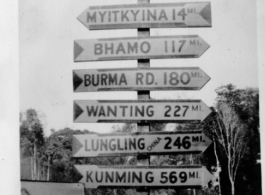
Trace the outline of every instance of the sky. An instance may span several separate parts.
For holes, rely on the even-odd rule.
[[[137,67],[137,60],[116,61],[73,62],[73,41],[79,39],[117,38],[126,37],[137,37],[137,29],[98,30],[90,31],[76,19],[87,7],[99,5],[112,5],[135,4],[138,0],[129,0],[125,1],[117,0],[108,1],[104,0],[81,0],[77,1],[65,0],[50,1],[46,0],[19,0],[19,8],[19,110],[23,112],[30,108],[35,109],[41,113],[43,119],[45,134],[49,134],[51,128],[57,130],[67,127],[75,129],[86,129],[101,133],[108,133],[114,124],[90,123],[73,123],[73,101],[86,99],[96,100],[137,99],[137,92],[98,92],[74,93],[72,83],[72,70],[77,69],[126,68]],[[200,91],[151,91],[151,98],[158,99],[200,99],[209,106],[213,106],[216,98],[215,88],[231,83],[237,86],[237,88],[258,87],[258,70],[256,4],[249,0],[224,0],[220,1],[211,1],[212,23],[212,28],[180,28],[150,29],[151,36],[192,35],[198,35],[211,46],[200,58],[187,59],[162,59],[150,60],[151,67],[199,67],[212,78]],[[151,0],[151,3],[162,3],[162,0]],[[166,0],[167,3],[182,2],[174,0]],[[201,2],[195,0],[187,2]]]

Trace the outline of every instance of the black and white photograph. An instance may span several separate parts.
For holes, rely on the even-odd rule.
[[[136,194],[147,195],[262,195],[262,158],[261,97],[261,70],[262,66],[260,44],[260,22],[258,1],[242,0],[203,1],[159,0],[81,0],[77,1],[63,0],[19,0],[18,5],[18,56],[18,98],[16,114],[15,133],[16,166],[15,173],[19,195],[132,195]],[[6,175],[7,160],[2,156],[1,174]],[[10,155],[5,143],[1,149]],[[4,123],[2,129],[10,127]]]

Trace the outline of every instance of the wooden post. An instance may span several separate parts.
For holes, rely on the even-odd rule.
[[[146,165],[146,166],[150,165],[150,155],[141,155],[141,154],[137,156],[137,165],[141,166],[142,165]],[[150,129],[150,124],[148,123],[137,123],[137,131],[142,132],[148,132]],[[150,59],[139,59],[138,62],[138,68],[146,68],[150,67]],[[139,100],[148,99],[150,99],[150,91],[137,91],[138,94],[137,95]],[[150,30],[149,28],[145,28],[143,29],[138,29],[138,37],[149,37],[150,35]],[[137,189],[137,194],[150,194],[150,190],[148,189]],[[150,3],[150,0],[137,0],[138,2],[138,4],[145,4]]]

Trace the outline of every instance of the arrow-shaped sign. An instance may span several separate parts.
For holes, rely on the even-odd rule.
[[[189,131],[185,132],[157,132],[137,133],[101,134],[91,134],[73,135],[73,157],[87,157],[108,156],[129,155],[141,153],[156,154],[188,153],[200,153],[206,150],[211,143],[211,140],[200,131]]]
[[[78,70],[73,70],[73,84],[75,92],[84,92],[105,91],[109,91],[148,90],[200,90],[210,79],[210,77],[198,67],[191,67],[189,68],[183,67],[179,68],[138,68],[116,69],[100,69]]]
[[[203,121],[212,111],[200,100],[75,100],[74,103],[74,123],[86,123],[109,122],[138,122],[142,121],[155,122],[172,122]]]
[[[109,166],[83,165],[75,165],[75,168],[82,174],[83,178],[78,182],[84,183],[86,188],[111,187],[130,187],[134,186],[141,187],[143,186],[148,187],[201,187],[206,186],[213,176],[205,167],[199,166],[184,166],[180,167],[176,166],[164,166],[160,168],[156,166]]]
[[[175,36],[153,37],[139,37],[117,38],[102,39],[80,40],[74,40],[74,62],[95,61],[122,60],[150,59],[175,58],[197,58],[201,56],[209,47],[207,43],[197,35],[188,35],[184,36]]]
[[[113,29],[121,29],[144,28],[172,28],[195,27],[211,27],[211,6],[210,2],[201,2],[193,3],[187,2],[189,3],[174,3],[152,4],[140,4],[118,5],[96,6],[92,6],[88,8],[76,18],[90,30]]]

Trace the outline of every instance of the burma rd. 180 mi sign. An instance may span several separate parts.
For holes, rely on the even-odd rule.
[[[79,123],[83,123],[112,122],[137,122],[141,121],[156,122],[172,122],[199,121],[203,121],[212,111],[200,100],[75,100],[74,103],[74,122]]]
[[[84,183],[86,188],[111,187],[131,187],[136,186],[141,187],[178,187],[182,186],[189,187],[201,187],[206,186],[213,177],[205,167],[199,166],[185,166],[181,167],[175,166],[164,166],[160,168],[156,166],[108,166],[84,165],[75,165],[75,168],[82,174],[83,178],[78,182]]]
[[[139,37],[117,38],[102,39],[80,40],[74,40],[74,62],[95,61],[122,60],[150,59],[175,58],[194,58],[199,57],[210,47],[207,43],[197,35],[185,35],[181,36],[174,36],[152,37]]]
[[[128,133],[106,134],[91,134],[73,135],[73,157],[88,157],[107,156],[130,155],[134,155],[140,153],[157,154],[190,153],[200,153],[204,151],[211,144],[211,140],[207,137],[200,131],[188,131],[184,132],[146,132]]]
[[[98,6],[92,6],[87,9],[79,16],[78,15],[78,20],[83,24],[90,30],[111,29],[118,29],[141,28],[170,28],[193,27],[211,27],[211,7],[209,2],[198,2],[194,3],[188,2],[186,3],[174,3],[152,4],[142,4],[120,5]]]
[[[211,78],[198,67],[190,68],[183,67],[181,68],[139,68],[117,69],[104,69],[74,70],[73,73],[73,79],[74,91],[77,92],[110,91],[139,90],[198,90],[202,88]]]

